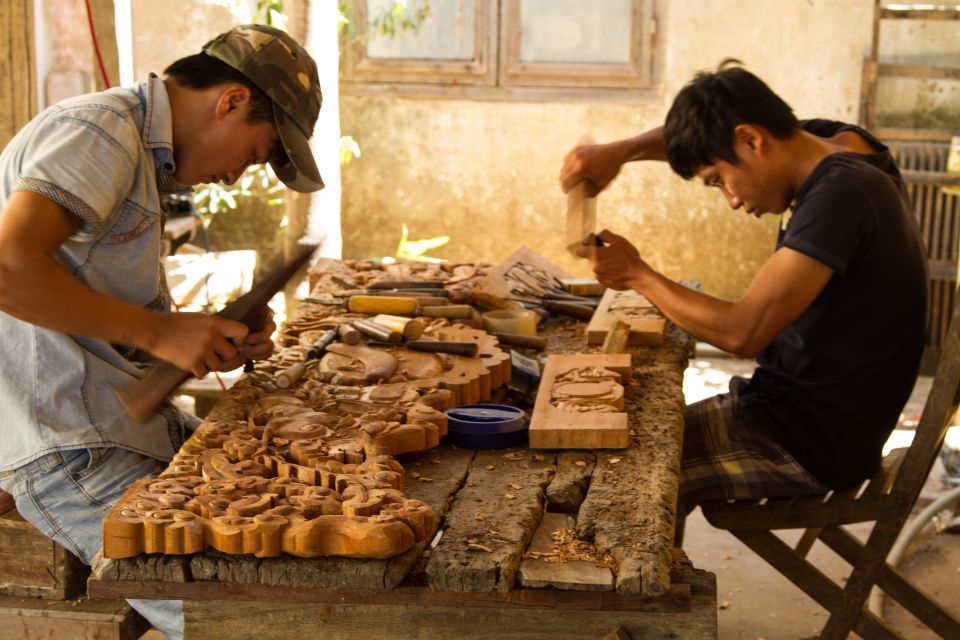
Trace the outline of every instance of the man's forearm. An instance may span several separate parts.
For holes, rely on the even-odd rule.
[[[755,354],[744,353],[741,332],[729,322],[732,315],[734,303],[713,297],[680,284],[650,269],[643,277],[637,279],[634,289],[649,299],[670,320],[696,338],[729,352],[750,357]]]
[[[666,161],[666,156],[663,135],[663,126],[649,130],[634,137],[611,143],[619,146],[623,162],[628,162],[644,160],[653,160]]]
[[[12,264],[9,260],[0,261],[0,310],[21,320],[60,332],[134,346],[148,351],[154,348],[156,340],[155,320],[156,314],[143,308],[93,290],[75,278],[51,256],[36,256],[31,259]]]

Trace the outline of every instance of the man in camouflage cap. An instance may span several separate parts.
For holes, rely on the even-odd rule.
[[[145,352],[201,377],[209,372],[234,370],[247,359],[264,359],[272,353],[273,320],[254,335],[243,324],[214,315],[172,312],[161,259],[165,196],[204,182],[234,183],[249,165],[269,162],[285,185],[306,193],[324,187],[308,144],[318,115],[322,98],[314,61],[298,43],[282,31],[262,26],[241,26],[213,39],[201,51],[172,63],[162,79],[153,73],[141,84],[71,98],[45,109],[20,130],[0,155],[0,331],[5,336],[0,355],[0,421],[4,426],[4,444],[0,449],[0,488],[14,496],[21,516],[88,564],[102,543],[102,518],[136,480],[160,474],[200,421],[169,403],[138,424],[119,403],[114,392],[144,375],[138,356]],[[183,638],[183,615],[179,601],[130,601],[133,606],[171,639]]]
[[[286,156],[291,161],[286,164],[271,163],[277,175],[290,188],[303,192],[315,191],[324,187],[308,143],[320,110],[322,99],[315,63],[303,47],[285,32],[263,25],[245,25],[222,34],[204,46],[203,50],[207,55],[222,61],[246,76],[272,100],[274,119]]]

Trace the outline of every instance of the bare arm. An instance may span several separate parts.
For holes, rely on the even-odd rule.
[[[0,216],[0,311],[28,322],[61,332],[135,346],[200,377],[213,370],[230,370],[242,364],[245,356],[235,345],[247,337],[247,328],[243,324],[215,316],[183,313],[156,313],[91,289],[72,276],[52,255],[54,250],[71,236],[79,225],[79,220],[70,212],[42,195],[24,190],[12,194]],[[261,340],[250,348],[257,353],[267,351]]]
[[[666,160],[662,127],[657,127],[634,137],[605,144],[577,146],[565,156],[560,175],[561,188],[566,192],[583,180],[588,180],[596,185],[597,191],[601,191],[609,185],[617,175],[622,165],[628,162],[642,160]]]
[[[729,352],[746,357],[754,357],[768,345],[813,302],[826,285],[833,273],[829,267],[801,253],[788,248],[780,248],[763,265],[742,297],[734,302],[726,301],[692,290],[669,279],[650,268],[642,259],[637,250],[624,238],[604,229],[600,236],[610,246],[602,247],[585,247],[583,251],[590,258],[596,276],[601,283],[619,290],[632,289],[646,296],[672,321],[692,335]]]

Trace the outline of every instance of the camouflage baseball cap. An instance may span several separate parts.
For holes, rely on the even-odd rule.
[[[306,50],[286,32],[264,25],[242,25],[218,36],[203,47],[203,52],[222,61],[243,74],[270,97],[273,103],[274,118],[286,155],[286,159],[270,162],[277,176],[290,188],[300,192],[311,192],[322,189],[324,185],[308,142],[319,114],[322,98],[315,62]]]

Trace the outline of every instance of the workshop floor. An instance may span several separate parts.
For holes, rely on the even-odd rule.
[[[826,611],[727,532],[713,529],[697,510],[687,520],[684,547],[694,566],[717,574],[719,640],[803,640],[815,637],[827,619]],[[900,569],[956,615],[960,615],[960,590],[956,589],[960,565],[960,535],[932,532],[931,527],[914,542]],[[687,403],[724,392],[731,375],[750,375],[754,367],[753,362],[731,357],[702,346],[686,371],[684,388]],[[910,640],[932,640],[939,637],[913,619],[894,603],[885,603],[884,617]],[[818,542],[809,557],[832,578],[840,579],[849,573],[849,566]],[[922,376],[904,412],[902,422],[906,427],[920,415],[931,380]],[[930,481],[923,496],[928,502],[947,486],[943,483]],[[789,544],[799,539],[800,531],[789,531],[783,537]],[[162,640],[163,635],[152,629],[141,640]],[[892,440],[901,443],[908,430],[898,430]],[[869,526],[852,529],[863,538],[869,533]],[[960,429],[956,429],[955,438],[960,439]]]

